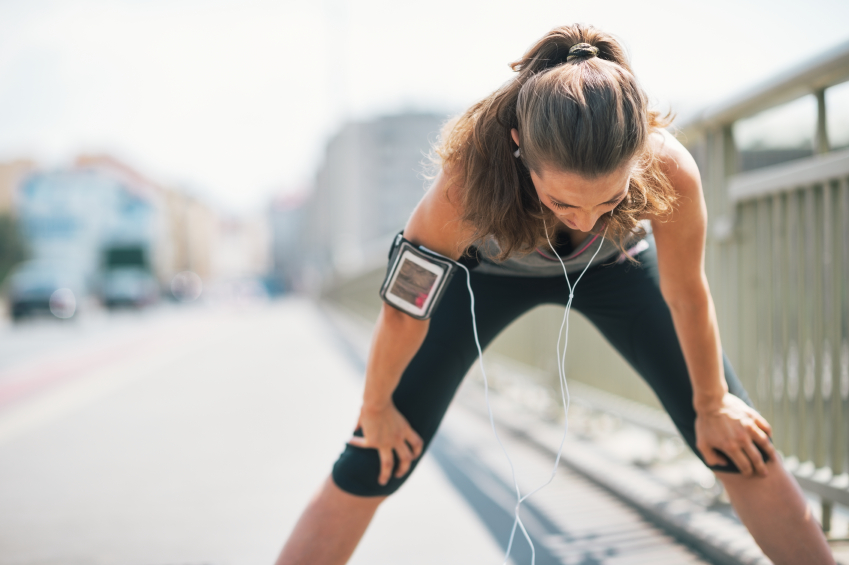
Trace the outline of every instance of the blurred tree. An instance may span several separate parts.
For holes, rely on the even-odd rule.
[[[19,232],[17,223],[13,217],[7,214],[0,214],[0,285],[2,283],[13,266],[25,258],[25,251],[24,244]]]

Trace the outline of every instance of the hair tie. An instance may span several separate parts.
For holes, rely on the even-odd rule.
[[[588,43],[579,43],[572,46],[569,50],[566,60],[568,62],[576,58],[587,59],[597,56],[599,52],[598,48]]]

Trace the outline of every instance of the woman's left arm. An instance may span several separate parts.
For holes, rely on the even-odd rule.
[[[694,390],[693,404],[696,412],[696,445],[709,465],[726,465],[727,461],[723,454],[730,458],[744,475],[766,475],[766,466],[756,444],[773,460],[776,456],[769,438],[771,428],[764,418],[739,398],[729,393],[724,373],[721,344],[715,310],[704,269],[704,254],[706,237],[707,215],[698,169],[691,155],[671,134],[664,131],[655,148],[678,197],[670,217],[652,220],[652,225],[657,251],[661,291],[670,310]]]

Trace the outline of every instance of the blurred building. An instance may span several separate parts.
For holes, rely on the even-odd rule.
[[[25,176],[31,171],[35,169],[35,164],[31,161],[24,159],[4,163],[0,163],[0,215],[12,214],[14,211],[14,200],[17,187]]]
[[[29,160],[18,160],[6,163],[0,163],[0,289],[5,288],[3,284],[8,274],[26,255],[26,247],[19,230],[15,216],[16,189],[23,179],[36,166]]]
[[[407,113],[347,124],[328,142],[325,158],[317,174],[315,187],[305,210],[301,244],[307,252],[306,270],[319,273],[322,277],[358,272],[368,265],[385,257],[387,246],[393,235],[403,228],[411,212],[424,193],[427,182],[428,161],[427,156],[446,116],[426,113]]]
[[[271,270],[271,236],[268,220],[263,213],[249,216],[224,218],[220,220],[213,266],[215,277],[221,279],[264,279]]]
[[[305,228],[306,198],[304,193],[293,195],[289,194],[272,199],[269,209],[269,219],[272,242],[272,279],[277,291],[301,290],[304,285],[303,272],[307,255],[305,243],[302,238]]]
[[[38,266],[37,271],[44,272],[46,264],[56,276],[72,275],[81,282],[79,292],[107,294],[106,302],[118,297],[133,302],[150,302],[158,296],[158,285],[155,278],[166,239],[162,237],[160,192],[153,184],[106,158],[82,158],[73,168],[33,171],[21,181],[15,195],[15,208],[30,259]]]
[[[177,190],[166,189],[164,194],[167,231],[170,241],[170,251],[165,260],[164,271],[169,279],[178,273],[188,271],[194,272],[205,280],[213,278],[215,246],[219,230],[219,215],[209,206],[197,198]]]
[[[222,286],[249,279],[261,286],[271,269],[271,232],[267,215],[222,218],[219,213],[200,199],[180,190],[163,187],[110,156],[88,155],[78,158],[72,166],[49,170],[41,169],[26,160],[0,165],[0,229],[4,218],[14,217],[30,261],[17,268],[16,289],[30,279],[45,287],[47,278],[72,280],[87,295],[95,295],[106,304],[132,303],[138,305],[155,301],[162,292],[171,293],[176,282],[181,289],[185,280],[194,281],[192,297],[198,297],[201,287]]]

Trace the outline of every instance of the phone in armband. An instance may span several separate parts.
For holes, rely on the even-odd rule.
[[[405,239],[400,232],[394,240],[390,255],[386,276],[380,291],[380,296],[385,302],[415,318],[423,320],[429,318],[436,307],[454,273],[456,266],[451,260],[427,249],[416,245]]]

